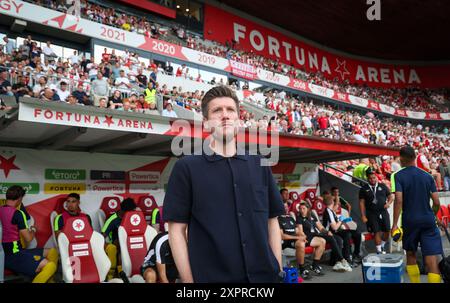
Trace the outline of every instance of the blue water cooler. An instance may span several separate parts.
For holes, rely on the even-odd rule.
[[[402,283],[403,281],[404,268],[403,263],[403,254],[370,254],[364,258],[362,263],[362,267],[364,283]]]

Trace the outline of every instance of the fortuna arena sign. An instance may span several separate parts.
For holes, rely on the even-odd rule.
[[[444,64],[421,66],[409,65],[376,63],[368,59],[363,61],[327,51],[303,41],[288,36],[264,26],[237,16],[211,5],[205,5],[204,35],[206,39],[217,41],[224,44],[228,41],[234,40],[238,44],[238,48],[261,55],[310,72],[322,72],[327,78],[332,79],[336,77],[342,80],[348,80],[352,83],[365,84],[376,87],[400,87],[417,86],[427,88],[450,86],[450,64]]]
[[[170,130],[170,123],[164,123],[163,121],[153,122],[149,120],[154,116],[148,115],[148,119],[126,117],[120,115],[120,112],[108,112],[101,114],[94,112],[91,113],[87,111],[83,112],[70,111],[70,109],[53,108],[48,106],[44,108],[36,104],[26,103],[21,103],[19,110],[19,120],[26,121],[72,126],[94,128],[145,133],[156,133],[160,134]]]

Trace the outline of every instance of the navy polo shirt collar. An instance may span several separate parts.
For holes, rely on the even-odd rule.
[[[237,152],[234,156],[230,157],[225,157],[214,152],[209,146],[210,145],[206,145],[204,154],[203,155],[207,161],[208,160],[210,162],[214,162],[230,158],[234,158],[239,159],[244,161],[248,161],[248,155],[246,151],[240,148],[237,148]]]

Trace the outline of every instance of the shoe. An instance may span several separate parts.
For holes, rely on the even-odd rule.
[[[344,259],[342,262],[342,264],[346,272],[352,272],[352,267],[347,260]]]
[[[340,272],[346,272],[347,270],[347,269],[340,260],[339,262],[338,260],[338,263],[337,261],[333,267],[333,271]]]
[[[304,280],[308,280],[312,279],[312,277],[309,271],[310,270],[305,269],[301,270],[299,268],[299,276]]]
[[[319,276],[323,276],[324,274],[321,268],[319,267],[321,266],[315,265],[310,265],[309,270],[313,273]]]
[[[362,263],[362,257],[358,255],[354,255],[352,259],[353,262],[351,262],[357,265]]]

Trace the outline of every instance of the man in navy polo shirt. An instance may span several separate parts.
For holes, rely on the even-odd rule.
[[[202,110],[206,126],[212,130],[212,138],[201,155],[187,156],[177,161],[170,177],[164,201],[163,218],[169,225],[169,239],[173,254],[182,282],[233,282],[237,283],[256,282],[279,282],[281,276],[281,234],[276,217],[285,213],[281,197],[269,167],[261,165],[261,157],[247,155],[237,148],[236,141],[239,113],[239,102],[233,91],[224,86],[218,86],[208,91],[202,101]]]
[[[414,149],[409,146],[403,146],[400,151],[400,161],[403,168],[391,175],[391,190],[395,195],[392,233],[398,229],[399,218],[401,213],[401,223],[403,231],[403,235],[402,239],[403,249],[406,250],[407,264],[406,269],[412,283],[420,283],[420,272],[417,263],[416,254],[419,243],[424,257],[428,273],[428,282],[433,283],[441,283],[441,278],[438,263],[438,256],[442,254],[443,250],[440,233],[437,224],[442,224],[436,220],[436,215],[440,208],[440,202],[435,183],[433,177],[429,174],[416,166],[416,155]],[[433,202],[431,207],[430,202],[430,198]]]

